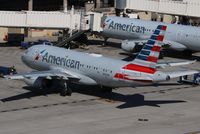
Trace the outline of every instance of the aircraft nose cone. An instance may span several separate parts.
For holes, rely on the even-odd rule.
[[[24,63],[25,59],[25,55],[22,55],[21,58],[21,59]]]
[[[22,63],[23,61],[26,65],[28,58],[29,57],[25,54],[24,53],[21,57]]]

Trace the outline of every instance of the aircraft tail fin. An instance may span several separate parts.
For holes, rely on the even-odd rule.
[[[156,67],[160,52],[161,48],[163,44],[164,37],[167,27],[167,26],[162,25],[158,25],[156,29],[150,38],[144,46],[137,56],[132,62],[134,64],[141,65],[139,66],[149,67],[155,69]]]
[[[129,64],[123,67],[123,69],[136,71],[153,74],[156,72],[156,67],[160,52],[161,48],[162,44],[163,46],[163,41],[166,29],[167,29],[167,26],[162,25],[158,25],[158,26],[150,38],[144,46],[140,52],[137,56],[133,61],[129,62]]]

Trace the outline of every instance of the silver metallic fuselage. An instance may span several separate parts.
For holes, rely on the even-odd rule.
[[[133,81],[122,79],[118,79],[114,77],[116,73],[127,74],[127,73],[134,77],[148,77],[152,78],[155,82],[160,81],[164,81],[166,77],[164,73],[158,71],[154,74],[149,74],[138,72],[127,72],[122,69],[123,67],[129,63],[124,61],[108,58],[101,55],[94,54],[90,54],[79,52],[74,51],[56,47],[44,45],[37,45],[28,49],[22,57],[22,61],[28,66],[39,71],[52,70],[60,69],[69,71],[81,78],[83,79],[78,82],[82,84],[95,85],[99,85],[113,87],[121,87],[141,85],[148,84],[153,84],[151,83],[145,83],[137,81]],[[39,57],[36,61],[36,55],[37,57],[39,53]],[[40,53],[43,52],[42,54]]]
[[[180,49],[181,50],[185,48],[194,51],[200,51],[200,28],[191,26],[187,26],[174,24],[171,24],[160,22],[147,21],[135,19],[126,18],[110,16],[109,18],[108,16],[104,22],[102,35],[103,35],[110,38],[114,38],[126,40],[126,39],[130,40],[139,39],[145,39],[143,40],[149,39],[152,34],[154,29],[159,25],[165,25],[167,26],[167,30],[165,36],[165,41],[177,46],[173,46],[175,47],[179,50]],[[139,30],[137,28],[138,26]],[[133,29],[133,31],[130,30]]]

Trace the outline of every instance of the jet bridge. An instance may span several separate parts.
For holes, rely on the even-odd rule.
[[[70,11],[64,12],[52,11],[54,12],[38,11],[0,11],[0,27],[7,27],[24,28],[28,28],[57,29],[65,29],[70,28],[68,29],[86,30],[90,29],[99,31],[100,29],[100,24],[101,16],[104,16],[100,13],[88,12],[72,10]]]
[[[72,11],[68,12],[49,12],[31,11],[0,11],[0,27],[10,27],[29,28],[38,28],[57,29],[66,29],[64,28],[79,29],[80,27],[81,12],[76,12]]]
[[[64,38],[62,41],[55,45],[61,47],[67,46],[68,43],[76,39],[85,33],[89,31],[90,30],[79,30],[81,31],[77,31],[73,32],[71,36],[65,37]]]
[[[62,47],[67,46],[67,44],[73,40],[80,39],[78,38],[82,36],[82,38],[80,38],[83,42],[83,40],[87,40],[84,35],[86,33],[90,31],[93,32],[100,32],[102,30],[101,26],[103,15],[102,13],[88,12],[86,13],[82,13],[80,21],[80,29],[78,30],[74,30],[70,32],[67,32],[72,34],[67,34],[63,36],[63,40],[57,44],[55,45]]]
[[[59,43],[56,45],[60,46],[64,46],[69,42],[77,38],[82,35],[86,32],[90,30],[93,31],[101,31],[101,19],[103,15],[102,13],[88,12],[83,11],[83,10],[79,11],[73,10],[72,8],[72,10],[65,12],[53,11],[49,12],[39,11],[0,11],[0,27],[6,27],[23,28],[54,29],[60,29],[64,31],[63,34],[64,39]],[[68,33],[66,35],[65,33],[68,29]],[[73,34],[73,31],[77,32]],[[67,38],[64,37],[69,37]]]
[[[147,11],[159,13],[166,14],[179,15],[183,16],[200,17],[200,12],[199,7],[200,9],[200,4],[199,0],[116,0],[116,8],[121,10],[126,9],[133,9],[137,11]]]

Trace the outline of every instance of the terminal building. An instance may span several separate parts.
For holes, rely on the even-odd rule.
[[[4,0],[0,0],[0,10],[13,11],[31,10],[36,11],[55,11],[70,10],[73,5],[75,9],[81,9],[85,7],[92,11],[96,11],[95,10],[99,11],[100,8],[103,8],[112,9],[111,13],[115,7],[116,11],[116,14],[120,16],[122,14],[126,14],[137,13],[141,16],[138,18],[145,19],[150,19],[154,20],[163,21],[163,20],[169,22],[169,21],[176,22],[180,21],[186,23],[190,23],[196,21],[197,21],[200,16],[200,1],[198,0],[138,0],[84,0],[31,0],[22,0],[12,1],[12,2]],[[95,7],[88,6],[86,5],[89,3]],[[101,12],[105,11],[107,10],[101,10],[103,11]],[[188,21],[189,22],[185,22],[183,21]]]
[[[171,23],[176,23],[187,24],[198,25],[200,22],[199,18],[200,16],[200,1],[198,0],[138,0],[83,0],[29,0],[22,0],[12,1],[12,2],[4,0],[0,0],[0,10],[11,11],[21,11],[25,10],[34,11],[57,11],[70,10],[72,6],[76,9],[81,9],[85,8],[87,12],[88,11],[108,12],[115,13],[115,9],[118,16],[127,15],[131,16],[131,14],[137,14],[140,16],[137,18],[143,19],[168,22]]]
[[[0,33],[0,40],[6,36],[10,32],[12,33],[17,31],[20,33],[26,33],[25,35],[29,35],[33,36],[37,35],[39,36],[52,35],[53,32],[45,31],[45,29],[63,29],[67,26],[66,28],[74,28],[81,27],[82,20],[86,24],[86,20],[79,14],[70,14],[71,11],[76,10],[76,12],[82,10],[88,12],[96,12],[103,13],[107,15],[113,15],[115,14],[119,16],[132,17],[147,20],[158,21],[170,23],[174,23],[187,25],[200,26],[200,0],[137,0],[41,0],[19,0],[10,2],[5,0],[0,0],[0,15],[1,19],[0,22],[0,26],[4,26]],[[18,27],[18,30],[14,29],[13,31],[13,26],[14,28]],[[30,34],[28,34],[29,33],[29,31],[34,31]],[[95,24],[101,27],[99,23]],[[27,28],[35,28],[33,30]],[[23,12],[17,12],[21,10]],[[22,31],[21,28],[25,28]],[[97,19],[92,18],[96,21]]]
[[[116,0],[116,10],[118,15],[123,14],[139,13],[141,19],[145,19],[159,21],[163,21],[168,22],[185,24],[190,25],[199,25],[200,23],[199,16],[200,18],[200,1],[198,0],[138,0]]]
[[[85,7],[85,3],[91,2],[95,4],[95,8],[114,7],[114,1],[116,0],[41,0],[18,0],[14,1],[0,0],[0,10],[4,10],[17,11],[26,10],[43,11],[54,11],[63,10],[64,7],[71,8],[72,4],[76,9],[79,9],[83,7]]]
[[[22,34],[27,33],[24,35],[29,36],[48,36],[54,34],[56,30],[57,32],[56,28],[57,27],[50,26],[51,30],[45,30],[45,28],[37,30],[35,29],[24,29],[24,24],[25,16],[34,16],[37,18],[30,17],[32,18],[29,24],[31,23],[31,25],[37,23],[44,24],[43,21],[47,21],[53,23],[57,26],[59,25],[63,28],[64,27],[60,25],[64,25],[68,23],[72,23],[75,21],[70,21],[68,16],[70,16],[69,14],[72,8],[76,10],[76,11],[83,10],[90,11],[105,12],[113,14],[114,12],[115,0],[41,0],[24,0],[12,1],[12,2],[4,0],[0,0],[0,5],[1,16],[5,17],[7,19],[1,19],[1,23],[3,28],[0,28],[1,29],[0,34],[0,41],[2,41],[6,36],[7,38],[8,33],[12,33],[8,35],[10,35],[14,33],[18,33]],[[41,11],[39,12],[34,12],[26,13],[26,11]],[[72,18],[79,19],[80,15],[78,15]],[[19,28],[16,28],[16,25],[18,25]],[[16,17],[15,21],[12,20]],[[37,20],[42,22],[36,22]],[[49,13],[45,11],[50,11]],[[41,17],[44,15],[46,17]],[[9,18],[14,18],[10,20]],[[18,12],[18,11],[22,11],[23,12]],[[76,24],[74,24],[75,26],[76,28]],[[53,27],[53,29],[51,29],[51,27]],[[81,23],[80,20],[79,23]],[[67,22],[65,21],[68,20]]]

